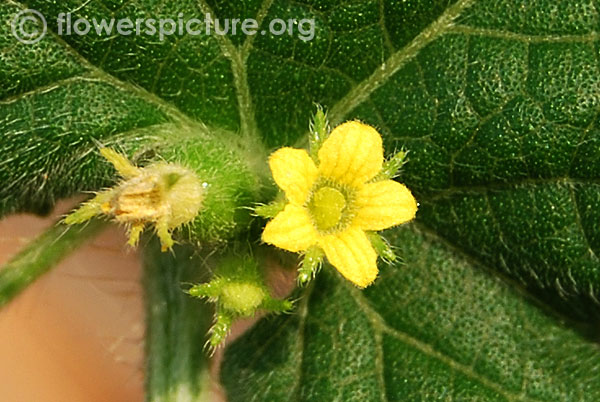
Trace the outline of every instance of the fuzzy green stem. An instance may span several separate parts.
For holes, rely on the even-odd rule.
[[[150,402],[198,402],[208,400],[210,395],[209,380],[209,359],[204,346],[213,315],[212,308],[200,301],[189,296],[183,289],[187,283],[200,281],[196,273],[206,271],[199,260],[191,257],[193,252],[187,248],[175,246],[174,253],[161,253],[157,244],[153,242],[144,252],[144,277],[146,312],[146,400]]]
[[[105,226],[104,222],[97,220],[93,220],[86,224],[68,226],[62,223],[54,225],[31,242],[4,266],[0,270],[0,307],[5,305],[29,285],[53,267],[61,260],[85,242],[99,233]]]

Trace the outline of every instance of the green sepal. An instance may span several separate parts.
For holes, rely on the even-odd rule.
[[[324,252],[320,247],[316,246],[311,246],[306,252],[303,257],[302,262],[298,270],[298,284],[302,286],[313,280],[322,265],[324,256]]]
[[[372,245],[379,257],[381,257],[385,262],[391,263],[395,261],[397,257],[394,252],[391,246],[387,240],[379,234],[375,232],[367,232],[367,235]]]
[[[284,209],[287,203],[283,196],[278,196],[274,201],[268,204],[258,204],[254,209],[254,215],[261,217],[265,219],[272,219]]]
[[[403,150],[399,150],[401,151],[396,152],[393,156],[385,161],[381,170],[373,180],[374,182],[383,180],[387,180],[392,179],[397,176],[399,172],[402,167],[407,161],[406,156],[408,152]]]
[[[309,138],[310,156],[318,164],[318,152],[323,143],[329,135],[330,128],[327,116],[323,109],[320,105],[317,105],[317,110],[314,115],[309,127]]]
[[[215,312],[215,318],[213,326],[209,329],[209,338],[205,346],[208,350],[210,355],[214,354],[218,346],[222,344],[225,340],[231,328],[234,318],[233,314],[222,308],[217,308]]]

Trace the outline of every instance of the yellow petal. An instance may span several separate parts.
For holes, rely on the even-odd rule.
[[[311,222],[306,209],[292,204],[288,204],[285,209],[266,225],[261,238],[264,242],[292,252],[300,252],[305,250],[316,243],[317,239],[317,233]]]
[[[319,151],[319,171],[322,175],[333,179],[339,182],[357,186],[371,179],[381,170],[383,162],[383,151],[381,135],[372,127],[356,121],[351,121],[342,124],[334,129]]]
[[[365,230],[382,230],[412,220],[415,216],[417,209],[417,203],[415,199],[408,188],[404,185],[391,180],[384,180],[384,181],[368,184],[361,188],[357,195],[356,206],[358,211],[353,224]]]
[[[306,201],[309,192],[317,176],[317,169],[313,161],[305,150],[297,149],[286,147],[278,150],[271,155],[269,159],[269,164],[274,179],[276,183],[285,193],[289,201],[297,205],[301,205]]]
[[[377,255],[363,230],[356,227],[351,228],[335,235],[329,235],[322,238],[319,243],[323,249],[330,263],[347,279],[362,288],[367,286],[373,282],[378,274],[378,270],[376,262]]]

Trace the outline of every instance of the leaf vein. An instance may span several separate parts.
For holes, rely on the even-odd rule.
[[[92,71],[96,77],[119,88],[123,89],[132,93],[144,100],[156,106],[162,110],[175,120],[187,125],[191,125],[194,121],[175,106],[147,90],[139,86],[119,79],[113,75],[103,70],[89,61],[89,60],[76,50],[59,35],[49,29],[49,35],[69,53],[74,57],[85,67]],[[29,8],[25,2],[21,1],[18,2],[11,0],[12,3],[18,5],[24,9]]]
[[[597,249],[596,251],[591,243],[587,232],[585,228],[582,223],[580,206],[576,195],[574,186],[569,186],[569,191],[570,197],[574,205],[574,209],[577,226],[581,229],[582,237],[590,253],[594,260],[599,261]]]
[[[472,194],[487,193],[493,191],[509,190],[521,186],[534,186],[554,184],[557,185],[600,185],[600,178],[575,178],[562,176],[564,177],[532,178],[528,178],[507,182],[488,183],[484,185],[462,185],[460,186],[454,185],[449,188],[421,198],[422,201],[432,203],[442,199],[449,198],[455,195],[462,195],[465,193],[474,193]]]
[[[385,333],[414,348],[429,356],[438,360],[446,364],[457,372],[459,372],[504,396],[511,401],[521,400],[524,401],[538,401],[535,399],[529,398],[525,398],[507,391],[499,384],[477,373],[470,368],[457,362],[428,344],[420,341],[406,333],[402,332],[390,327],[376,310],[374,310],[363,294],[358,290],[346,285],[351,295],[374,327],[379,328],[380,333]]]
[[[446,31],[456,17],[458,17],[463,10],[472,4],[475,0],[460,0],[451,6],[435,21],[431,24],[418,35],[407,45],[388,58],[381,68],[376,71],[351,90],[330,109],[328,114],[333,125],[339,124],[347,113],[363,102],[377,89],[409,61],[415,57],[422,49]]]
[[[237,96],[240,119],[240,129],[243,136],[254,141],[260,141],[259,131],[256,123],[254,109],[249,84],[247,78],[247,72],[245,60],[243,53],[224,35],[215,34],[215,38],[220,47],[224,57],[230,61]],[[214,12],[205,0],[199,0],[198,3],[203,13],[212,16],[216,14]],[[211,17],[211,24],[214,24],[214,18]]]
[[[477,36],[483,36],[493,38],[514,40],[526,43],[579,43],[594,42],[600,40],[600,33],[596,32],[592,32],[587,34],[573,35],[532,35],[492,29],[474,27],[462,25],[455,25],[448,28],[446,32],[449,33],[453,33]]]

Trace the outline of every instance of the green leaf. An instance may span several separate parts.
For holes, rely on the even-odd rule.
[[[260,143],[245,141],[229,130],[237,130],[237,110],[223,99],[236,99],[232,83],[216,84],[229,67],[214,38],[206,37],[187,50],[198,60],[183,59],[171,51],[173,43],[168,40],[161,42],[152,36],[130,37],[113,37],[114,44],[108,45],[105,36],[58,36],[57,20],[59,13],[73,11],[73,22],[82,17],[102,19],[112,17],[112,11],[99,1],[89,4],[77,1],[60,2],[34,1],[25,4],[9,1],[0,5],[0,46],[3,62],[0,66],[0,155],[0,183],[7,183],[0,188],[0,216],[19,211],[47,212],[57,199],[71,195],[79,191],[96,190],[114,181],[114,173],[96,152],[98,145],[119,147],[136,160],[155,154],[156,148],[169,148],[191,137],[203,142],[208,132],[220,140],[229,137],[228,146],[243,153],[249,164],[255,164],[267,156]],[[26,8],[36,9],[43,14],[48,23],[48,34],[39,42],[31,45],[19,43],[11,32],[11,23],[19,11]],[[156,18],[177,17],[180,5],[173,3],[174,9],[155,10],[152,1],[140,5],[131,3],[115,14],[115,18],[133,17],[140,12],[154,12]],[[200,15],[199,9],[188,2],[188,14]],[[187,80],[181,82],[184,67],[188,73]],[[213,63],[215,57],[223,60]],[[208,118],[207,111],[215,120]]]
[[[106,0],[94,1],[6,0],[0,9],[0,215],[18,211],[46,212],[59,198],[108,185],[115,177],[95,152],[97,142],[122,149],[135,161],[149,159],[157,150],[210,135],[238,152],[258,176],[264,176],[269,148],[305,145],[315,102],[324,106],[333,125],[355,117],[377,127],[384,136],[388,156],[400,148],[409,151],[400,179],[414,192],[421,206],[414,226],[419,233],[399,231],[403,241],[412,246],[397,255],[429,275],[421,278],[412,269],[386,272],[363,296],[324,271],[299,316],[290,316],[277,344],[260,356],[267,366],[242,362],[252,353],[239,344],[228,355],[226,382],[232,395],[252,380],[267,377],[255,398],[295,386],[299,396],[329,394],[330,367],[358,369],[356,364],[343,365],[346,358],[392,376],[356,383],[352,374],[336,384],[335,392],[356,393],[385,389],[388,399],[431,399],[445,391],[462,397],[557,400],[597,397],[591,374],[598,349],[557,318],[548,316],[512,289],[520,285],[568,317],[597,322],[600,294],[600,132],[598,128],[600,81],[598,62],[598,4],[591,0],[454,0],[241,0],[228,2],[217,0]],[[274,18],[315,18],[315,39],[306,42],[290,35],[173,35],[162,41],[152,36],[57,35],[57,16],[66,11],[76,18],[190,18],[256,18],[264,30]],[[280,377],[270,372],[282,364],[297,365],[293,327],[303,322],[317,337],[335,332],[318,326],[319,317],[339,310],[354,314],[345,327],[361,342],[337,342],[345,347],[341,351],[322,350],[332,365],[315,358],[301,378],[293,369]],[[19,44],[11,34],[10,20],[25,7],[40,10],[49,22],[49,34],[36,45]],[[406,308],[403,294],[426,288],[432,290]],[[338,310],[320,308],[334,295]],[[277,319],[258,326],[273,332]],[[448,312],[452,306],[462,306],[460,317]],[[500,284],[494,276],[506,277],[511,285]],[[383,358],[386,370],[371,367]],[[380,342],[385,352],[381,358],[374,346]],[[455,267],[466,279],[455,275],[447,266]],[[404,286],[402,295],[392,287],[395,283]],[[244,377],[230,370],[244,367]],[[519,332],[519,323],[534,323]],[[410,310],[419,318],[407,322]]]
[[[456,15],[454,24],[444,27],[433,40],[409,58],[404,58],[398,70],[381,82],[358,103],[352,98],[347,103],[356,108],[349,114],[379,125],[388,135],[388,147],[410,149],[410,158],[402,177],[420,200],[419,224],[434,231],[471,256],[542,292],[547,299],[557,294],[572,301],[571,306],[583,313],[598,312],[600,273],[597,223],[599,171],[597,114],[600,98],[595,30],[598,16],[585,2],[539,2],[523,10],[508,2],[474,2]]]
[[[58,198],[70,195],[79,190],[93,190],[109,183],[108,166],[92,150],[96,149],[95,141],[110,144],[116,143],[132,152],[139,148],[139,143],[152,138],[152,128],[169,122],[164,106],[149,100],[150,96],[131,85],[116,80],[92,65],[59,38],[48,36],[34,45],[21,44],[12,35],[10,22],[24,6],[8,0],[0,5],[0,47],[3,61],[0,65],[0,130],[2,137],[0,144],[0,184],[0,216],[15,211],[47,212]]]
[[[228,392],[229,401],[314,401],[439,400],[597,401],[600,397],[599,346],[534,304],[517,289],[493,277],[436,239],[407,228],[395,229],[390,237],[404,259],[402,265],[384,268],[375,285],[364,291],[356,289],[327,265],[319,275],[316,284],[300,297],[298,314],[264,320],[243,337],[228,348],[221,378]]]
[[[4,95],[0,112],[2,162],[0,181],[10,184],[0,189],[0,212],[47,209],[56,199],[80,190],[94,190],[108,182],[106,170],[90,152],[96,140],[116,143],[133,154],[155,144],[157,127],[167,124],[204,124],[223,133],[239,131],[251,155],[265,155],[257,136],[267,147],[303,141],[315,102],[325,105],[334,124],[354,116],[379,127],[387,139],[387,149],[408,149],[410,157],[402,178],[416,194],[422,206],[418,222],[451,241],[458,248],[550,297],[557,295],[572,300],[573,309],[595,311],[600,287],[600,266],[597,254],[600,238],[595,228],[599,164],[596,126],[600,84],[595,50],[598,15],[589,1],[555,2],[539,0],[523,8],[510,1],[497,2],[468,0],[407,2],[389,0],[340,3],[335,1],[301,2],[252,0],[236,2],[181,0],[158,6],[149,1],[99,2],[32,0],[26,6],[42,11],[55,33],[59,13],[73,11],[72,19],[145,16],[193,18],[209,13],[216,19],[256,17],[264,29],[273,18],[315,18],[315,39],[305,42],[291,35],[167,36],[163,41],[148,35],[102,37],[93,31],[87,35],[49,35],[36,45],[17,44],[7,23],[0,34],[5,53],[0,92]],[[0,7],[0,16],[7,21],[24,5],[12,1]]]

